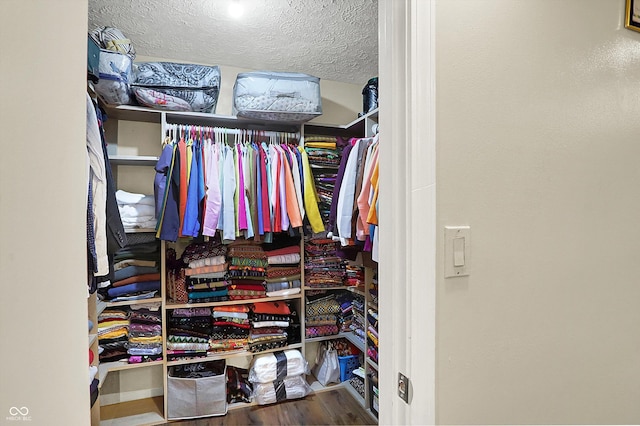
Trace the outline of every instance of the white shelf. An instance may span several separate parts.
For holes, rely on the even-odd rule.
[[[166,424],[164,417],[161,413],[153,412],[148,412],[124,417],[120,417],[112,419],[104,420],[100,420],[100,426],[120,426],[143,425],[149,425]]]
[[[313,375],[307,375],[307,381],[312,389],[312,390],[316,392],[320,392],[337,389],[337,388],[344,387],[344,383],[330,383],[324,386],[320,383],[316,379]]]
[[[107,302],[106,302],[102,300],[97,300],[96,305],[96,312],[97,312],[96,316],[98,317],[107,307]]]
[[[139,368],[143,368],[155,366],[159,365],[163,365],[163,360],[158,361],[146,362],[131,364],[125,361],[118,361],[99,363],[99,386],[101,387],[106,377],[110,372],[127,370]]]
[[[346,381],[345,381],[343,386],[362,406],[366,408],[366,405],[365,398],[359,394],[355,388],[350,384]]]
[[[319,342],[329,340],[337,339],[341,337],[340,334],[335,334],[333,335],[322,336],[311,338],[306,338],[305,341],[307,343]]]
[[[339,336],[345,338],[351,342],[353,344],[363,353],[365,352],[365,345],[364,341],[359,339],[354,333],[350,332],[343,332],[339,334]]]
[[[304,287],[305,291],[316,291],[335,290],[346,290],[349,288],[346,286],[342,286],[322,287],[312,287],[306,286]]]
[[[261,302],[278,301],[297,299],[301,299],[301,293],[292,295],[273,297],[269,297],[253,299],[241,300],[233,300],[221,302],[192,303],[182,304],[166,303],[165,308],[166,309],[192,308],[203,307],[210,307],[231,305],[244,304],[249,304]]]
[[[371,359],[367,356],[366,355],[366,360],[367,364],[368,364],[376,370],[379,370],[378,364]]]
[[[116,307],[123,306],[138,305],[152,303],[161,303],[163,298],[159,297],[155,297],[153,298],[134,300],[125,301],[111,302],[106,302],[107,307]]]
[[[108,116],[121,120],[130,121],[137,121],[155,123],[161,123],[163,114],[167,123],[200,125],[244,129],[266,129],[280,131],[290,131],[295,132],[298,130],[301,123],[293,122],[285,122],[239,118],[235,116],[197,112],[165,111],[151,108],[127,105],[120,105],[118,106],[105,104],[104,107]]]
[[[143,233],[155,233],[156,231],[155,229],[151,228],[125,228],[125,232],[126,234]]]
[[[110,155],[109,158],[110,162],[114,165],[119,165],[142,166],[156,166],[159,157],[155,156],[143,156],[121,155]]]
[[[203,362],[240,357],[254,356],[267,353],[270,353],[292,349],[298,349],[302,347],[301,342],[296,344],[288,345],[286,346],[267,350],[259,352],[252,352],[247,350],[231,351],[216,353],[211,353],[204,357],[182,360],[167,361],[166,365],[171,366]]]

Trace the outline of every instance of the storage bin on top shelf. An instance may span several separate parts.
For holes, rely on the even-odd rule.
[[[218,66],[209,66],[193,64],[186,64],[167,62],[144,62],[136,64],[135,81],[132,85],[132,89],[139,103],[143,105],[164,110],[215,113],[220,87],[220,72]]]
[[[319,78],[307,74],[284,72],[257,71],[238,74],[233,91],[233,113],[241,118],[279,121],[284,122],[305,122],[321,115],[322,111]]]

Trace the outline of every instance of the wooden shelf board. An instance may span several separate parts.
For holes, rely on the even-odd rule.
[[[99,316],[107,307],[107,302],[106,302],[102,300],[98,300],[96,303],[96,317],[100,317]]]
[[[341,337],[339,333],[334,335],[330,335],[317,337],[311,338],[306,338],[305,341],[307,343],[319,342],[329,340],[336,339]]]
[[[139,121],[153,123],[161,123],[162,114],[165,115],[167,123],[200,125],[222,127],[259,130],[264,129],[279,131],[286,131],[297,132],[302,123],[247,119],[229,115],[214,114],[199,112],[167,111],[145,107],[129,105],[109,105],[103,103],[108,116],[121,120],[130,121]]]
[[[143,233],[155,233],[156,231],[155,229],[151,228],[125,228],[125,232],[126,234]]]
[[[193,303],[181,304],[167,303],[165,306],[166,309],[191,308],[204,307],[210,307],[231,305],[244,304],[249,304],[259,302],[278,301],[294,299],[300,299],[302,294],[298,293],[293,295],[273,297],[260,298],[256,299],[240,300],[236,300],[220,302]]]
[[[208,356],[184,360],[167,361],[166,366],[171,366],[211,361],[245,356],[253,356],[292,349],[298,349],[302,347],[302,343],[298,343],[279,348],[271,349],[259,352],[251,352],[246,350],[225,352],[221,353],[212,353]]]
[[[93,333],[95,334],[89,334],[88,337],[88,345],[90,346],[95,342],[97,338],[97,334]]]
[[[365,293],[363,289],[358,286],[351,286],[346,288],[352,292],[361,296],[365,297]]]
[[[146,398],[138,400],[124,402],[112,405],[107,405],[100,407],[101,417],[100,426],[118,426],[141,425],[151,425],[166,424],[163,413],[163,401],[162,396],[158,397]]]
[[[157,163],[159,157],[155,156],[146,156],[124,155],[109,155],[109,161],[114,165],[119,165],[142,166],[155,166]]]
[[[357,347],[360,351],[364,353],[365,351],[365,342],[359,339],[354,333],[350,332],[343,332],[338,336],[346,338],[348,340]]]
[[[367,408],[365,400],[365,398],[361,396],[353,386],[346,381],[343,386],[354,398],[357,401],[364,407]]]
[[[107,307],[117,307],[122,306],[137,305],[151,303],[161,303],[163,298],[159,297],[154,297],[154,298],[135,300],[126,301],[110,302],[105,302],[107,303]]]
[[[379,370],[378,364],[371,359],[367,356],[366,358],[366,362],[372,367],[377,370]]]
[[[313,375],[307,375],[307,381],[314,392],[322,392],[336,389],[342,387],[344,387],[344,383],[330,383],[325,386],[320,383]]]
[[[306,286],[304,287],[305,291],[316,291],[335,290],[346,290],[350,287],[344,286],[322,287],[310,287]]]
[[[127,370],[139,368],[144,368],[159,365],[163,365],[163,361],[162,360],[156,361],[133,364],[121,361],[107,362],[99,364],[99,386],[101,387],[106,377],[110,372]]]

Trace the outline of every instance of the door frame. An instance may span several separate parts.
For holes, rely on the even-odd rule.
[[[435,0],[379,0],[379,79],[381,104],[379,116],[381,145],[380,208],[379,312],[380,316],[380,395],[379,424],[435,424],[436,313],[436,250],[435,137]],[[398,395],[398,372],[410,378],[410,402],[406,403]]]

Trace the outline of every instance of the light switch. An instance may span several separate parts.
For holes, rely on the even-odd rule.
[[[445,278],[469,276],[470,246],[470,226],[445,226],[445,253],[444,257],[445,263],[444,267]]]
[[[453,238],[453,261],[454,267],[460,267],[465,265],[465,257],[464,253],[465,247],[465,238],[463,237]]]

